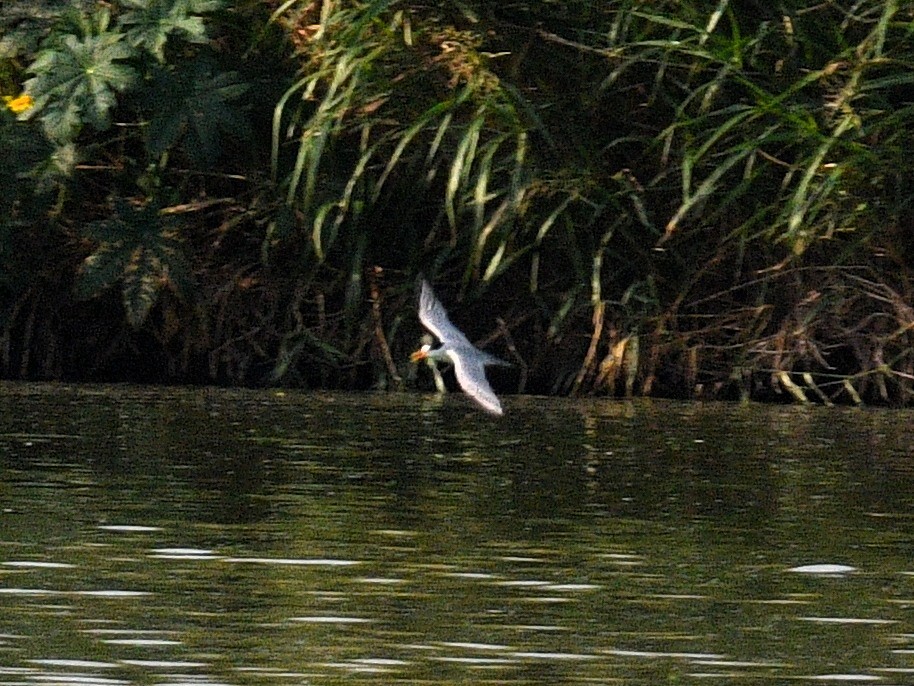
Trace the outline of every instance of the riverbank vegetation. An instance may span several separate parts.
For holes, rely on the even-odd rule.
[[[642,2],[397,2],[393,0],[127,0],[67,2],[17,0],[0,7],[0,147],[0,372],[4,377],[395,389],[413,382],[407,360],[421,333],[415,314],[415,279],[425,272],[466,333],[515,365],[495,385],[523,392],[910,404],[914,375],[914,7],[894,0],[757,3]]]

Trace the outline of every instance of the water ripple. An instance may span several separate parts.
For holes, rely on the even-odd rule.
[[[244,563],[274,565],[324,566],[338,567],[339,566],[352,566],[362,564],[361,561],[354,560],[332,559],[318,558],[314,559],[302,558],[273,558],[251,557],[230,557],[228,558],[223,558],[223,562],[234,563]]]

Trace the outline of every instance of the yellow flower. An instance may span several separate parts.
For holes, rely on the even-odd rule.
[[[17,97],[5,96],[3,98],[7,108],[15,114],[19,114],[29,109],[33,106],[33,101],[32,97],[26,94],[22,94]]]

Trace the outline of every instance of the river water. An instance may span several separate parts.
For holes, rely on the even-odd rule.
[[[506,398],[506,415],[498,420],[476,411],[459,393],[442,398],[403,394],[320,394],[270,391],[4,384],[0,389],[0,684],[491,684],[832,683],[914,684],[914,442],[909,411],[664,402]]]

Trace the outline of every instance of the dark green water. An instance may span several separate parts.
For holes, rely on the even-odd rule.
[[[914,444],[909,411],[507,398],[507,415],[498,421],[472,409],[461,396],[345,395],[5,384],[0,387],[0,684],[499,684],[832,683],[914,684]],[[846,565],[833,573],[805,566]]]

